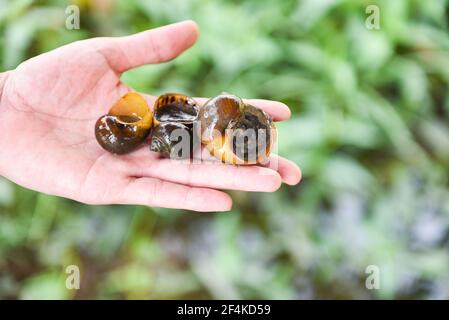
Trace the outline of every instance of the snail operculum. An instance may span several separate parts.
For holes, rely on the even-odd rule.
[[[193,99],[185,95],[173,93],[169,93],[160,96],[156,101],[154,107],[154,126],[152,134],[152,141],[149,150],[161,153],[162,156],[179,159],[192,157],[193,152],[198,144],[199,140],[196,135],[196,130],[194,130],[198,117],[199,111],[199,107]]]
[[[129,92],[119,99],[111,108],[108,114],[101,116],[97,121],[95,125],[95,135],[98,142],[104,149],[112,153],[123,154],[130,152],[138,147],[146,138],[150,131],[152,123],[152,114],[145,99],[137,93],[133,92]]]
[[[240,98],[232,95],[225,94],[216,97],[208,101],[202,109],[200,113],[201,129],[201,138],[207,149],[216,157],[227,163],[236,164],[252,164],[261,163],[266,160],[269,155],[275,140],[275,128],[271,117],[262,110],[248,104],[244,104]]]

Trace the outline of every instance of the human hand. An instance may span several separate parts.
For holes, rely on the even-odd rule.
[[[0,123],[3,133],[0,137],[0,174],[22,186],[42,192],[65,197],[89,204],[138,204],[152,206],[188,209],[198,211],[229,211],[233,202],[227,194],[215,189],[227,189],[270,192],[278,189],[282,181],[288,184],[297,184],[301,178],[299,168],[288,160],[273,155],[277,163],[277,170],[258,166],[235,166],[223,164],[200,164],[179,162],[161,158],[146,147],[124,156],[113,155],[103,150],[96,141],[94,134],[94,123],[99,116],[106,113],[113,102],[131,90],[120,81],[120,76],[124,71],[146,64],[160,63],[174,58],[194,44],[198,36],[197,25],[189,20],[125,37],[113,38],[94,38],[73,43],[25,61],[14,70],[0,75]],[[250,100],[251,104],[263,109],[277,120],[286,120],[290,115],[289,109],[282,103],[263,100]],[[156,97],[144,95],[151,106]]]

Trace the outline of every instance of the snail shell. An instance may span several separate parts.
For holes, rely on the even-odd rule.
[[[161,122],[174,122],[188,124],[193,124],[197,119],[199,111],[199,107],[196,102],[192,98],[182,94],[174,93],[169,93],[159,96],[154,105],[154,121],[155,125]]]
[[[251,105],[245,103],[239,98],[233,95],[227,94],[222,94],[208,101],[200,111],[201,133],[201,141],[212,155],[224,162],[232,164],[240,164],[245,165],[263,163],[269,156],[272,148],[276,139],[276,130],[271,117],[262,110]]]
[[[104,149],[112,153],[119,154],[125,154],[130,152],[137,148],[146,138],[150,131],[152,123],[152,113],[146,101],[142,96],[135,92],[129,92],[120,98],[111,108],[108,114],[101,116],[97,121],[95,125],[95,135],[98,142]]]
[[[154,128],[152,133],[150,150],[158,152],[163,156],[178,159],[191,158],[195,149],[199,144],[199,139],[195,130],[193,129],[198,118],[199,108],[195,100],[185,95],[174,93],[168,93],[158,97],[154,106]]]

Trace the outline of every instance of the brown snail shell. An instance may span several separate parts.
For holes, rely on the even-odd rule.
[[[199,145],[199,141],[196,130],[193,130],[198,118],[199,111],[199,107],[195,100],[185,95],[174,93],[168,93],[158,97],[154,106],[154,126],[151,138],[150,150],[158,152],[163,156],[178,159],[187,158],[192,157],[194,149]]]
[[[137,148],[146,138],[150,131],[152,123],[152,113],[146,101],[142,96],[135,92],[129,92],[120,98],[111,108],[108,114],[104,115],[98,119],[95,125],[95,135],[98,142],[104,149],[112,153],[119,154],[125,154],[130,152]]]
[[[232,164],[240,164],[245,165],[263,163],[269,156],[272,148],[276,139],[276,130],[271,117],[262,110],[251,105],[245,103],[239,98],[233,95],[227,94],[223,94],[209,100],[200,111],[199,117],[201,124],[201,141],[212,155],[224,162]]]
[[[154,105],[154,122],[156,126],[160,122],[174,122],[188,124],[193,124],[197,119],[199,111],[199,107],[195,100],[185,95],[176,93],[167,93],[158,97]]]

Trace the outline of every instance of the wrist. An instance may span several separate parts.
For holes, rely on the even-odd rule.
[[[9,77],[10,71],[8,71],[0,73],[0,110],[3,106],[4,98],[4,90],[7,79]]]
[[[5,96],[5,86],[10,73],[10,71],[8,71],[0,73],[0,126],[2,126],[1,122],[2,122],[5,112],[3,112],[6,106],[5,105],[6,101]],[[2,161],[0,161],[0,177],[4,176],[4,170]],[[0,155],[2,150],[3,147],[1,143],[1,138],[0,141]]]

